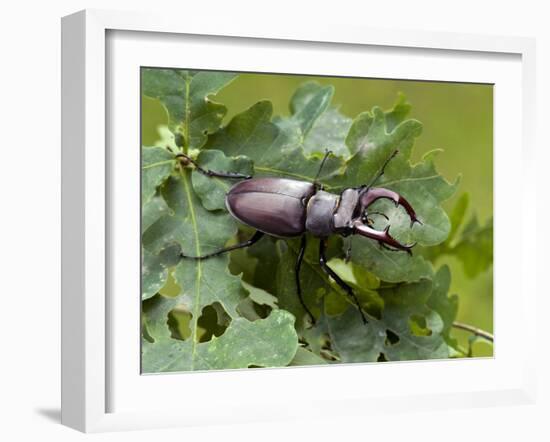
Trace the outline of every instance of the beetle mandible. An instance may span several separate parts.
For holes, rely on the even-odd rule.
[[[416,223],[422,224],[412,207],[404,197],[391,190],[373,186],[384,173],[385,167],[398,152],[396,149],[385,162],[370,184],[345,189],[338,195],[324,191],[318,179],[325,162],[331,152],[327,151],[321,163],[315,179],[311,182],[275,177],[253,178],[249,176],[230,172],[217,172],[201,168],[194,160],[182,153],[178,154],[183,165],[192,163],[199,172],[209,176],[244,179],[231,187],[226,195],[225,204],[230,214],[238,221],[256,229],[254,235],[247,241],[201,256],[190,256],[182,253],[182,258],[205,259],[238,249],[249,247],[266,235],[284,239],[296,237],[301,237],[301,244],[295,268],[295,274],[297,293],[301,304],[314,325],[315,318],[303,300],[299,274],[306,247],[306,232],[319,239],[319,262],[322,269],[348,294],[359,311],[364,324],[369,323],[352,288],[335,273],[327,263],[326,254],[327,237],[336,234],[345,237],[352,235],[359,235],[375,240],[383,247],[396,251],[404,251],[410,254],[414,244],[407,245],[399,242],[389,234],[389,226],[382,231],[374,229],[367,209],[379,198],[393,200],[396,206],[403,206],[411,220],[411,227]],[[380,212],[369,212],[381,215],[388,219],[386,215]]]

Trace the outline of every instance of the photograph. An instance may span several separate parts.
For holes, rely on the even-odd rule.
[[[19,1],[6,2],[2,12],[3,158],[3,267],[1,411],[0,442],[153,442],[157,439],[198,442],[357,442],[374,440],[415,442],[550,441],[550,363],[548,318],[550,299],[544,288],[550,239],[544,230],[550,215],[546,126],[550,118],[550,28],[544,2],[462,2],[451,8],[434,0],[378,2],[304,2],[290,0],[254,5],[245,0],[197,2],[114,0]]]
[[[140,90],[141,168],[141,295],[141,347],[141,374],[178,372],[454,359],[493,357],[493,84],[375,78],[340,77],[254,72],[232,72],[144,65],[140,69]]]

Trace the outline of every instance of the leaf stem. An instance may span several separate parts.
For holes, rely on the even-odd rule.
[[[190,145],[190,123],[189,121],[191,112],[190,105],[190,96],[189,98],[190,90],[190,84],[191,80],[190,79],[189,72],[185,70],[185,119],[183,127],[184,134],[184,141],[183,139],[184,144],[182,147],[182,153],[188,153]]]
[[[481,337],[491,342],[494,342],[494,335],[486,331],[473,326],[456,321],[451,325],[455,328],[470,332],[477,336]]]

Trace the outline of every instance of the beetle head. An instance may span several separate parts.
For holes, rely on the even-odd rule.
[[[412,207],[405,198],[393,191],[382,188],[366,188],[361,190],[358,196],[357,207],[360,216],[352,222],[353,233],[373,239],[379,242],[381,246],[395,250],[402,250],[412,255],[411,249],[415,244],[406,245],[401,243],[391,236],[389,232],[389,225],[382,231],[377,230],[372,227],[373,221],[369,215],[377,214],[383,216],[389,221],[389,218],[381,212],[369,212],[367,208],[377,200],[382,198],[392,200],[396,206],[402,205],[411,219],[411,227],[416,223],[422,224]]]

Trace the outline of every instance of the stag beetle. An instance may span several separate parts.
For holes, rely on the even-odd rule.
[[[301,244],[295,268],[295,276],[298,296],[302,306],[314,324],[314,317],[304,301],[301,289],[299,274],[306,247],[306,232],[320,239],[319,254],[319,262],[321,267],[350,297],[360,312],[364,324],[367,320],[351,287],[336,274],[328,265],[325,253],[328,236],[335,234],[345,237],[352,235],[360,235],[375,240],[383,247],[396,251],[404,251],[412,255],[411,249],[415,244],[406,245],[399,242],[390,235],[388,226],[382,231],[372,228],[373,221],[368,214],[377,214],[389,218],[381,212],[368,212],[369,205],[380,198],[392,200],[396,206],[402,205],[411,219],[411,227],[416,223],[422,224],[412,207],[405,198],[393,191],[373,186],[383,174],[387,164],[398,153],[397,149],[385,162],[371,183],[354,188],[347,188],[339,195],[326,192],[317,181],[326,160],[331,153],[327,151],[322,161],[315,179],[311,182],[275,177],[256,178],[236,173],[215,172],[201,168],[194,160],[182,153],[178,155],[185,164],[192,163],[198,171],[206,175],[230,178],[239,178],[244,180],[232,186],[226,195],[225,203],[230,214],[238,221],[256,229],[254,235],[247,241],[201,256],[190,256],[182,254],[182,258],[205,259],[238,249],[249,247],[261,239],[265,234],[279,238],[301,237]]]

